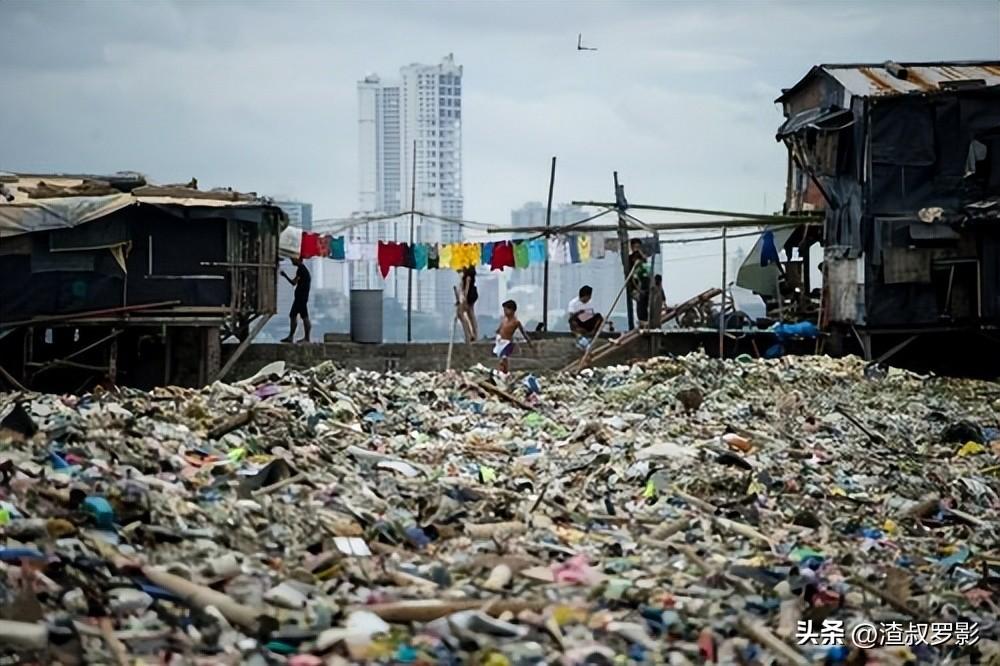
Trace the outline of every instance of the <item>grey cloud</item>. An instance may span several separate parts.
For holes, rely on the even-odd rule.
[[[611,170],[620,170],[632,200],[760,210],[764,196],[776,208],[783,192],[785,156],[772,137],[781,117],[772,100],[817,62],[998,57],[997,4],[988,0],[955,3],[729,2],[0,2],[0,126],[4,129],[0,169],[139,170],[163,181],[197,177],[207,185],[227,185],[313,200],[318,217],[344,216],[356,207],[356,81],[368,71],[390,76],[404,63],[436,61],[450,51],[465,68],[464,175],[467,215],[500,223],[525,200],[544,199],[550,157],[558,154],[557,199],[609,197]],[[574,50],[578,31],[600,51],[582,54]]]

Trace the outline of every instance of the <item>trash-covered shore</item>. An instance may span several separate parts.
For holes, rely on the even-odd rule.
[[[1000,586],[1000,384],[926,377],[820,357],[724,362],[694,355],[571,374],[516,378],[501,387],[485,368],[462,373],[378,374],[322,365],[306,372],[265,372],[239,383],[74,396],[0,394],[0,528],[3,532],[0,650],[23,663],[130,664],[538,664],[1000,663],[996,602]],[[801,640],[803,625],[852,628],[861,622],[968,623],[977,635],[865,649]]]

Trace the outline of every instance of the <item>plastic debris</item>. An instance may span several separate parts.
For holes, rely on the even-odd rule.
[[[892,369],[867,376],[864,362],[820,357],[719,361],[696,355],[569,374],[517,377],[498,388],[485,368],[446,375],[361,372],[324,364],[300,373],[276,363],[246,380],[194,390],[169,387],[66,396],[19,393],[0,396],[0,601],[0,659],[69,664],[417,664],[862,663],[986,663],[1000,655],[997,618],[1000,528],[1000,385],[921,376]],[[842,646],[801,639],[802,625],[854,627],[862,622],[975,624],[977,639],[872,648],[861,658],[846,636]]]

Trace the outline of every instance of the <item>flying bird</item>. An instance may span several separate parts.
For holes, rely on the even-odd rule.
[[[596,51],[599,50],[595,47],[587,47],[582,45],[582,33],[578,33],[578,38],[577,51]]]

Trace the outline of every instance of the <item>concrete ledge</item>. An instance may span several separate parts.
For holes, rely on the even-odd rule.
[[[425,371],[441,371],[445,370],[448,348],[448,343],[392,343],[369,345],[345,342],[306,344],[251,344],[226,378],[232,381],[250,376],[267,364],[281,359],[292,369],[305,369],[330,360],[344,367],[378,371],[398,370],[402,372]],[[519,342],[510,363],[512,371],[546,372],[560,369],[581,355],[572,338],[535,340],[533,348]],[[477,342],[472,344],[456,343],[453,348],[452,365],[453,369],[467,369],[479,363],[491,368],[498,362],[492,352],[493,342]],[[227,356],[236,345],[223,345],[223,357]]]

